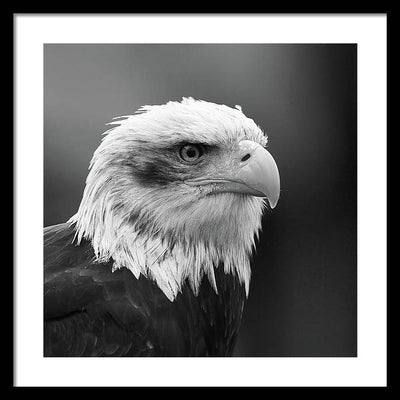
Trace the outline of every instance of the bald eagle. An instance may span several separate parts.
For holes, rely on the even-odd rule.
[[[239,106],[233,108],[190,98],[159,105],[142,107],[133,115],[115,118],[92,158],[82,199],[77,213],[64,223],[44,228],[44,356],[232,356],[250,281],[250,260],[261,226],[261,216],[266,207],[275,208],[279,197],[280,183],[278,169],[274,160],[266,149],[267,137],[251,118],[246,117]]]

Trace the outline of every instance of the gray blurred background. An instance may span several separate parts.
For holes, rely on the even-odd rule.
[[[277,207],[263,218],[263,231],[252,270],[252,280],[235,354],[239,356],[357,356],[356,296],[357,262],[356,244],[357,190],[357,50],[356,45],[284,44],[280,45],[250,44],[103,44],[46,44],[44,48],[44,226],[66,221],[78,208],[84,187],[90,159],[99,142],[108,122],[115,116],[130,114],[143,104],[160,104],[187,96],[232,106],[239,104],[247,116],[255,120],[269,136],[269,149],[278,164],[281,176],[281,197]]]

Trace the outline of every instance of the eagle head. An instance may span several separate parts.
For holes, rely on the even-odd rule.
[[[163,105],[143,106],[134,115],[120,117],[111,122],[112,128],[108,131],[93,156],[82,200],[78,211],[68,222],[75,224],[77,244],[84,238],[91,241],[98,262],[113,260],[113,269],[128,268],[138,278],[140,274],[154,280],[169,299],[173,301],[184,283],[188,281],[194,293],[198,292],[202,277],[206,275],[217,292],[213,268],[224,268],[225,273],[236,273],[248,289],[250,278],[250,256],[260,229],[262,213],[266,206],[275,207],[279,198],[280,184],[278,169],[273,158],[265,148],[268,139],[253,120],[245,116],[239,105],[234,108],[184,97],[181,102],[172,101]]]

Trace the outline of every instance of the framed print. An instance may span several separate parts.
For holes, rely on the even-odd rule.
[[[16,164],[15,361],[17,386],[385,386],[386,378],[386,15],[134,15],[16,14],[15,20],[15,122]]]

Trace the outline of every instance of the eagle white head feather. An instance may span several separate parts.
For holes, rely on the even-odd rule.
[[[267,138],[253,120],[245,116],[239,106],[235,108],[184,97],[181,102],[169,102],[163,105],[143,106],[134,115],[120,117],[112,122],[113,128],[108,131],[93,156],[82,200],[78,211],[68,222],[75,224],[77,244],[84,238],[91,241],[98,262],[113,260],[114,269],[126,267],[138,278],[140,274],[154,280],[169,299],[173,302],[184,283],[188,281],[194,293],[198,292],[202,278],[206,275],[217,292],[213,268],[224,268],[225,273],[236,273],[248,292],[250,277],[250,257],[261,226],[261,219],[267,198],[271,207],[275,207],[279,197],[280,186],[278,169],[272,157],[265,149]]]

